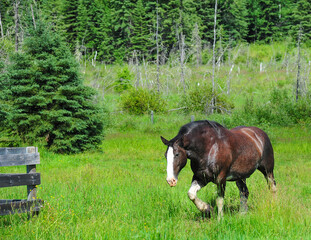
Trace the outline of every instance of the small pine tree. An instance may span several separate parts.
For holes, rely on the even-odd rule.
[[[17,52],[11,59],[11,63],[8,68],[8,74],[6,80],[1,81],[6,84],[6,89],[3,93],[7,103],[9,103],[11,113],[8,118],[7,125],[13,133],[18,134],[23,142],[32,143],[40,138],[46,139],[46,146],[55,152],[66,153],[74,153],[97,147],[101,143],[102,137],[103,123],[101,111],[92,101],[95,93],[91,88],[84,86],[78,72],[78,65],[67,47],[56,33],[51,31],[45,24],[39,23],[37,27],[25,41],[23,52]]]

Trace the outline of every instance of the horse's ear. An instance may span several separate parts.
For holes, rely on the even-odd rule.
[[[161,139],[164,145],[169,146],[169,141],[164,138],[161,136]]]

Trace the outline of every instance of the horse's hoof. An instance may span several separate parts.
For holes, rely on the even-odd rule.
[[[205,218],[211,218],[211,213],[213,210],[213,206],[212,208],[209,204],[206,210],[202,212],[202,217]]]

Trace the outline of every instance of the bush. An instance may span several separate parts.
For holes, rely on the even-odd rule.
[[[125,67],[117,73],[117,79],[115,82],[115,91],[119,93],[121,93],[124,91],[128,90],[132,88],[131,81],[133,78],[133,74],[129,71],[128,67]]]
[[[210,109],[213,95],[212,88],[209,86],[202,84],[196,84],[194,87],[190,88],[188,92],[184,95],[182,96],[182,100],[180,104],[181,107],[185,107],[185,112],[195,112],[208,113]],[[216,93],[216,112],[218,113],[226,111],[229,111],[234,108],[234,107],[233,103],[231,103],[225,94],[220,93]]]
[[[311,117],[310,99],[310,95],[308,95],[296,102],[294,96],[284,89],[276,89],[271,92],[268,103],[264,103],[254,104],[253,99],[247,99],[244,109],[240,117],[248,120],[249,123],[256,124],[267,124],[271,125],[284,126],[292,124],[296,124],[302,122],[309,121]]]
[[[121,106],[122,110],[126,111],[131,114],[141,115],[151,111],[158,112],[164,112],[166,108],[166,101],[162,98],[160,94],[156,92],[141,88],[137,88],[139,89],[134,89],[130,90],[126,93],[121,96]]]

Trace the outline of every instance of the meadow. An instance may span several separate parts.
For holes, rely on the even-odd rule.
[[[259,171],[254,173],[247,181],[250,194],[249,199],[249,212],[245,215],[239,214],[239,192],[234,182],[227,184],[225,197],[224,218],[218,222],[215,204],[216,186],[210,183],[198,193],[198,197],[215,207],[211,219],[204,218],[188,198],[187,193],[191,183],[192,173],[189,163],[181,172],[177,186],[171,189],[166,182],[166,162],[164,155],[166,148],[159,139],[161,135],[169,139],[174,137],[182,125],[190,121],[193,114],[196,120],[203,119],[215,120],[231,128],[236,123],[248,125],[247,119],[231,119],[236,116],[216,114],[207,116],[200,113],[184,113],[178,110],[155,114],[153,124],[150,120],[150,115],[135,116],[120,111],[118,104],[119,95],[112,91],[114,78],[118,70],[115,66],[100,66],[95,69],[85,69],[86,83],[101,91],[97,100],[103,102],[108,112],[105,138],[99,150],[73,155],[64,155],[52,153],[39,146],[41,163],[36,170],[41,173],[41,184],[38,188],[37,196],[45,201],[44,207],[38,216],[28,219],[26,213],[0,217],[0,239],[165,239],[311,239],[311,135],[311,126],[309,121],[279,126],[265,122],[258,126],[267,132],[271,139],[275,154],[275,177],[277,184],[277,192],[274,196],[268,189],[265,179]],[[248,68],[244,65],[240,67],[235,66],[231,80],[232,93],[230,98],[235,104],[237,111],[242,111],[246,98],[253,95],[255,102],[266,101],[271,90],[276,87],[289,89],[293,88],[295,80],[295,66],[289,69],[283,68],[281,61],[278,65],[265,63],[271,68],[259,73],[259,63]],[[176,109],[181,87],[177,77],[178,73],[177,66],[162,67],[161,77],[164,95],[168,101],[170,109]],[[188,67],[186,71],[187,82],[195,82],[197,78],[204,82],[208,77],[210,69]],[[26,187],[0,188],[0,195],[2,199],[20,198],[26,194]],[[225,88],[231,66],[227,65],[217,72],[219,88]],[[155,79],[155,67],[150,65],[147,72],[141,67],[143,77]],[[0,172],[25,172],[24,167],[9,168],[0,168]],[[141,81],[141,85],[150,86],[156,83]],[[282,51],[279,56],[285,56]],[[135,71],[135,66],[129,70]]]
[[[268,189],[264,178],[260,172],[255,172],[248,180],[250,194],[249,201],[249,212],[245,215],[239,214],[239,193],[234,183],[227,183],[224,218],[219,223],[215,213],[211,219],[204,219],[188,198],[187,193],[190,186],[192,174],[189,163],[181,173],[176,188],[170,188],[166,182],[166,161],[164,157],[165,146],[161,142],[159,136],[174,137],[181,123],[187,121],[187,115],[174,122],[165,116],[159,116],[153,126],[145,117],[140,119],[140,130],[112,131],[107,135],[101,152],[92,152],[70,156],[53,154],[41,148],[41,165],[37,168],[42,175],[42,183],[38,188],[38,196],[45,201],[45,206],[38,216],[28,220],[26,213],[0,217],[1,239],[311,239],[311,201],[310,196],[311,146],[310,127],[272,127],[266,130],[271,137],[275,152],[275,174],[278,191],[274,197]],[[199,197],[210,203],[215,207],[216,187],[211,183],[199,192]],[[25,187],[1,189],[1,198],[17,198],[25,194]],[[24,171],[24,169],[14,169],[14,171]],[[177,119],[173,114],[170,119]],[[153,127],[160,130],[152,131]]]

